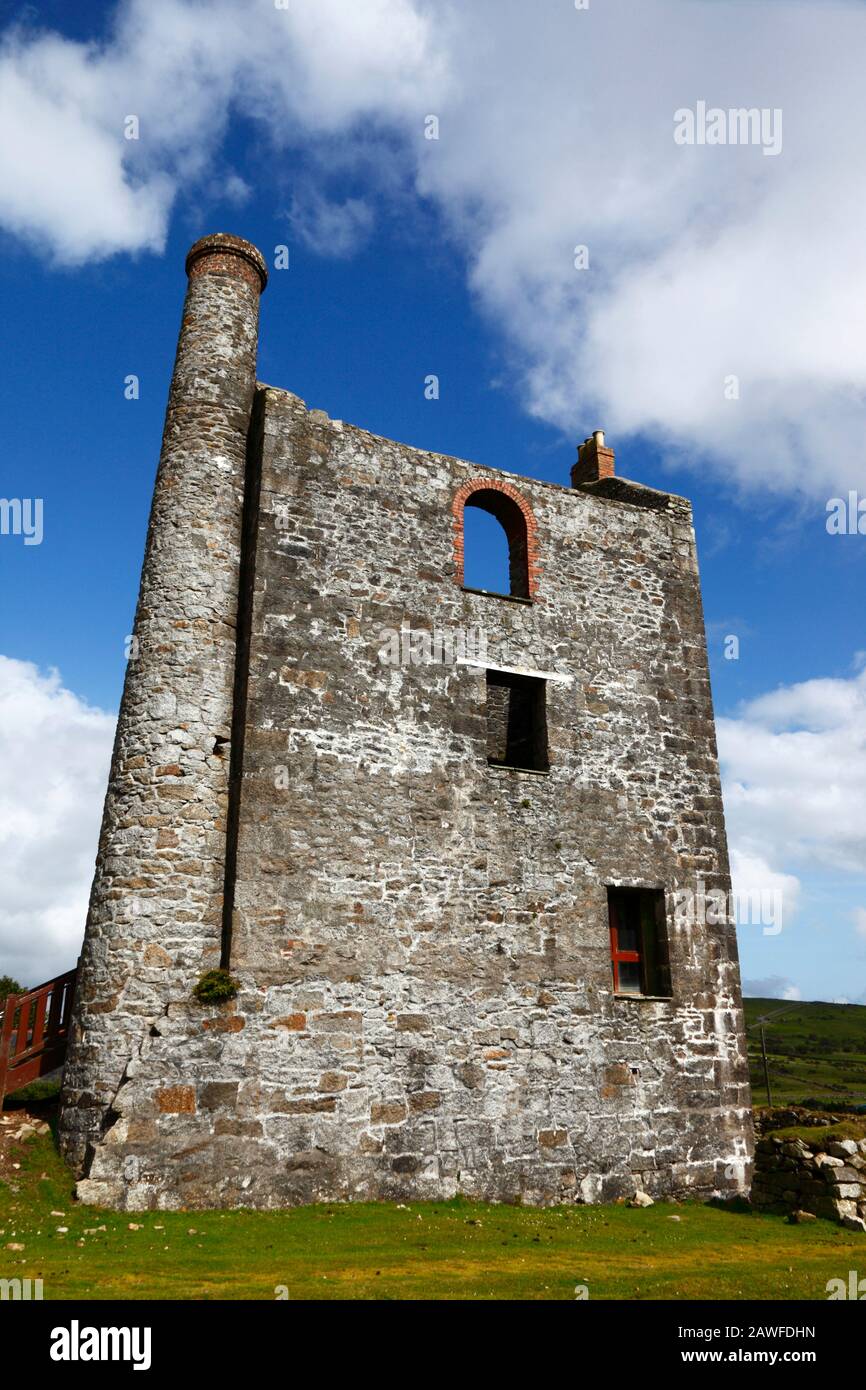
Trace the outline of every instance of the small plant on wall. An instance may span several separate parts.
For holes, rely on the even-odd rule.
[[[206,972],[197,983],[193,990],[194,997],[202,1004],[216,1004],[228,1001],[236,997],[240,988],[239,982],[232,977],[229,972],[223,969],[217,969]]]

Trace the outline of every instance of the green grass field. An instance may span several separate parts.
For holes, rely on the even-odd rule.
[[[72,1183],[49,1135],[14,1143],[0,1183],[0,1278],[42,1278],[45,1299],[273,1300],[282,1285],[291,1300],[574,1299],[577,1285],[586,1285],[591,1299],[737,1300],[742,1299],[827,1299],[826,1283],[863,1264],[866,1241],[825,1221],[794,1227],[781,1218],[694,1204],[658,1204],[646,1210],[619,1206],[536,1209],[453,1202],[432,1204],[323,1206],[276,1212],[112,1213],[77,1206],[72,1200]]]
[[[756,1104],[766,1104],[766,1088],[761,1058],[759,1030],[753,1026],[762,1016],[767,1019],[765,1027],[773,1104],[802,1103],[807,1100],[821,1100],[829,1104],[866,1104],[866,1006],[820,1003],[786,1003],[777,999],[750,998],[744,1001],[749,1049],[751,1080]]]

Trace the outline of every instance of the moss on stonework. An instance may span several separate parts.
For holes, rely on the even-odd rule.
[[[225,1002],[236,997],[240,987],[239,982],[232,977],[229,972],[223,969],[217,969],[206,972],[197,983],[193,990],[193,996],[203,1004],[213,1004]]]
[[[849,1139],[859,1141],[866,1138],[866,1119],[858,1116],[848,1117],[833,1125],[817,1127],[807,1126],[791,1126],[768,1132],[767,1137],[776,1138],[784,1142],[800,1139],[814,1152],[824,1151],[827,1145]]]

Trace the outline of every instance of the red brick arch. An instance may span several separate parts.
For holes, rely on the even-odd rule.
[[[484,477],[474,479],[463,484],[454,497],[453,505],[456,582],[462,587],[464,583],[464,509],[469,501],[494,516],[504,528],[509,543],[511,594],[516,597],[536,599],[539,576],[537,526],[532,508],[519,491],[510,484]]]

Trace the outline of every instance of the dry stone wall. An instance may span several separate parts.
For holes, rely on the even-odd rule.
[[[790,1213],[799,1217],[804,1213],[837,1221],[850,1230],[866,1233],[866,1138],[837,1138],[822,1134],[822,1128],[833,1121],[795,1113],[788,1123],[812,1128],[814,1133],[805,1138],[767,1133],[771,1119],[758,1124],[763,1132],[756,1145],[755,1169],[751,1194],[752,1202],[756,1209]]]

